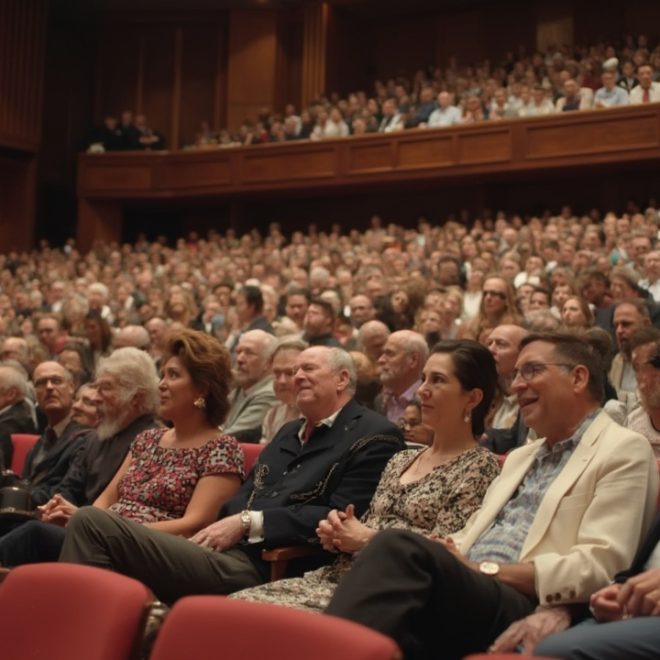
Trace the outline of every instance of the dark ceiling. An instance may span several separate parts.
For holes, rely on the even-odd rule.
[[[152,12],[190,10],[195,11],[221,9],[243,9],[299,7],[315,0],[57,0],[53,3],[52,8],[67,6],[83,12],[137,12],[154,11]],[[431,9],[471,6],[482,4],[492,4],[496,0],[407,0],[403,3],[399,0],[329,0],[330,4],[339,6],[349,11],[354,10],[360,14],[366,11],[391,12],[404,11],[408,14],[412,11],[427,11]]]

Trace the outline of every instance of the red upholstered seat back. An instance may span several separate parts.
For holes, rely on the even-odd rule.
[[[0,620],[2,624],[2,639],[0,645],[0,656],[9,660],[75,660],[127,660],[135,658],[143,628],[147,605],[152,599],[149,590],[138,581],[106,570],[73,564],[43,563],[20,566],[10,571],[0,587]]]
[[[21,476],[26,458],[29,452],[36,443],[39,438],[39,435],[27,434],[12,434],[11,438],[13,446],[13,453],[11,465],[11,471]]]
[[[177,601],[165,622],[156,640],[150,660],[207,660],[212,657],[279,660],[290,660],[294,658],[321,660],[337,660],[343,658],[353,660],[391,660],[401,657],[397,647],[391,639],[372,630],[343,619],[266,604],[232,600],[219,596],[192,596]]]
[[[265,445],[250,443],[240,443],[241,448],[243,449],[245,460],[245,470],[246,476],[251,471]]]

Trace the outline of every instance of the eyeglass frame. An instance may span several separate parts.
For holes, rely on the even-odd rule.
[[[512,375],[511,382],[515,381],[519,376],[524,382],[529,383],[537,376],[544,371],[550,366],[556,366],[571,370],[577,366],[567,363],[563,363],[539,362],[531,361],[526,363],[519,368],[514,368],[510,375]],[[529,375],[525,376],[524,371],[530,372]]]

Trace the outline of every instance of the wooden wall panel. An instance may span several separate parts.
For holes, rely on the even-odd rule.
[[[95,78],[96,92],[94,118],[95,124],[100,124],[106,114],[118,115],[125,110],[137,111],[140,103],[142,83],[141,44],[141,31],[138,25],[127,23],[119,24],[109,23],[99,32]]]
[[[172,126],[173,115],[175,111],[173,105],[175,101],[174,96],[175,38],[175,27],[166,25],[153,27],[143,32],[143,48],[142,103],[137,109],[146,115],[148,124],[154,129],[166,136],[167,142],[174,141]]]
[[[323,178],[334,177],[336,173],[337,156],[334,147],[327,145],[304,149],[306,150],[285,149],[272,149],[268,153],[260,152],[246,154],[241,167],[242,180],[246,183],[281,182],[299,180],[309,180]]]
[[[40,141],[43,80],[46,39],[48,4],[47,0],[3,0],[0,4],[0,146],[36,152]]]
[[[262,108],[272,108],[275,95],[275,81],[277,46],[276,40],[277,30],[277,17],[275,12],[263,11],[232,11],[229,20],[229,43],[227,91],[228,104],[227,121],[230,128],[236,128],[247,118],[255,118]]]
[[[398,151],[398,164],[400,168],[410,169],[418,167],[428,167],[429,162],[435,163],[438,167],[451,165],[456,161],[455,148],[455,137],[442,135],[436,130],[430,135],[426,135],[418,140],[400,143]]]
[[[577,121],[570,121],[563,125],[559,123],[554,126],[533,125],[526,129],[525,149],[527,158],[542,158],[556,156],[608,153],[635,148],[657,148],[660,144],[660,127],[657,112],[650,112],[644,117],[643,109],[634,120],[623,122],[618,118],[610,118],[606,115],[602,117],[602,121],[587,124]]]
[[[212,128],[218,129],[223,127],[215,125],[215,81],[218,64],[218,39],[219,27],[216,23],[209,25],[184,26],[183,33],[181,75],[180,135],[182,145],[193,143],[201,121],[208,121]]]
[[[36,193],[36,163],[35,158],[26,154],[19,156],[0,156],[0,252],[5,253],[12,249],[26,250],[31,248],[33,240]]]

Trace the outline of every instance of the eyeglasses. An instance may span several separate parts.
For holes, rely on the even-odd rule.
[[[34,382],[35,388],[40,389],[46,388],[49,382],[55,387],[62,386],[66,381],[63,377],[57,376],[52,377],[48,377],[40,378]]]
[[[519,376],[523,381],[528,382],[547,369],[548,366],[556,366],[568,369],[571,369],[575,366],[567,363],[551,363],[529,362],[512,371],[512,382],[516,380]]]
[[[490,296],[499,298],[503,300],[506,299],[506,294],[503,292],[496,291],[490,290],[486,290],[481,293],[485,297]]]
[[[421,424],[421,422],[419,421],[409,421],[402,418],[401,418],[398,423],[399,428],[403,430],[410,430]]]

